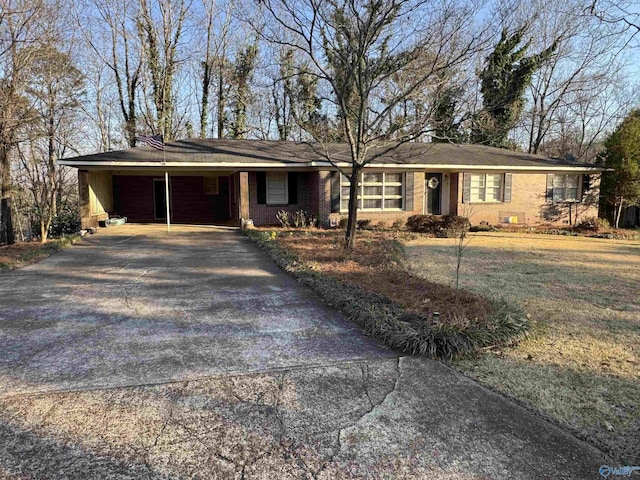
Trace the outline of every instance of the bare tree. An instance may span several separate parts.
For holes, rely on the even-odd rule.
[[[29,80],[25,90],[25,96],[30,102],[35,117],[26,130],[27,139],[18,146],[19,157],[23,173],[23,185],[31,194],[33,211],[40,225],[40,236],[42,243],[46,242],[52,219],[57,215],[59,188],[61,177],[56,161],[68,150],[73,148],[70,142],[70,135],[77,122],[73,122],[78,113],[83,93],[84,79],[81,73],[74,65],[69,55],[50,45],[35,48],[36,52],[28,52],[31,59]]]
[[[268,20],[262,31],[268,41],[293,48],[305,54],[313,67],[315,75],[330,86],[333,104],[338,116],[351,159],[351,170],[345,173],[350,182],[347,229],[345,235],[345,248],[352,249],[355,244],[357,209],[357,188],[360,175],[365,165],[396,147],[421,135],[428,122],[423,119],[409,123],[400,115],[399,107],[440,72],[460,64],[476,51],[478,42],[473,25],[474,13],[472,5],[455,1],[432,1],[428,0],[383,2],[362,0],[319,2],[313,1],[267,0],[259,3]],[[412,80],[391,85],[390,77],[403,74]],[[335,164],[330,149],[325,148],[323,152],[328,160]],[[325,140],[315,133],[316,140]],[[424,56],[425,50],[432,55]]]
[[[172,124],[175,107],[174,79],[179,63],[178,50],[182,37],[185,19],[191,5],[191,1],[183,0],[162,0],[152,5],[148,0],[139,0],[138,27],[139,35],[143,45],[147,70],[150,75],[153,103],[155,111],[154,132],[162,135],[167,140],[174,138],[174,129]]]
[[[24,97],[24,90],[29,77],[28,71],[33,55],[37,50],[33,46],[49,44],[50,40],[50,13],[42,0],[5,0],[0,5],[0,243],[14,243],[11,200],[12,196],[11,167],[11,153],[19,141],[19,129],[33,121],[34,113]]]
[[[138,126],[138,97],[140,90],[143,62],[143,54],[136,23],[138,9],[137,0],[86,0],[86,4],[80,4],[75,13],[77,27],[82,33],[90,51],[89,55],[98,59],[100,65],[106,66],[111,73],[117,93],[117,102],[124,127],[124,135],[128,146],[132,147],[136,146],[136,137]],[[96,98],[95,108],[103,123],[99,128],[103,130],[108,119],[103,117],[109,108],[106,102],[107,90],[94,79],[95,86],[94,93],[101,98]],[[110,148],[111,141],[106,139],[103,131],[101,135],[103,139],[102,148]],[[102,68],[96,67],[96,75],[103,77]]]

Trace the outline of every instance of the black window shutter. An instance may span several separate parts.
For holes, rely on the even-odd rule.
[[[552,174],[547,174],[546,196],[546,201],[548,202],[552,202],[553,200],[553,191],[554,175]]]
[[[504,196],[503,200],[506,204],[507,203],[511,202],[512,194],[512,174],[510,173],[505,173],[504,178]]]
[[[407,211],[414,211],[414,178],[415,174],[412,172],[406,172],[405,175],[405,187],[404,210]]]
[[[470,192],[471,178],[471,174],[469,173],[463,173],[463,191],[462,202],[465,203],[469,203],[470,201]]]
[[[256,172],[257,182],[257,200],[258,204],[266,204],[266,172]]]
[[[340,213],[340,173],[337,171],[332,171],[330,174],[331,198],[331,213]]]
[[[298,184],[297,186],[298,178],[298,174],[295,172],[288,172],[288,205],[294,205],[298,203],[297,195],[298,191]]]
[[[581,199],[584,203],[587,197],[591,188],[591,177],[589,174],[585,174],[583,175],[582,176],[582,186]]]

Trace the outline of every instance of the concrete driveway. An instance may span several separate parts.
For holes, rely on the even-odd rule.
[[[604,455],[560,429],[432,360],[400,356],[377,346],[340,315],[326,307],[277,268],[243,236],[224,228],[178,227],[169,235],[159,226],[129,225],[103,230],[70,249],[29,267],[0,276],[0,479],[211,478],[429,478],[442,479],[531,478],[596,478]]]

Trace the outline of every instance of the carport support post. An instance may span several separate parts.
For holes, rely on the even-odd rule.
[[[165,171],[165,194],[166,212],[167,228],[167,232],[171,232],[170,225],[170,208],[169,201],[170,197],[169,192],[169,180],[168,171]]]

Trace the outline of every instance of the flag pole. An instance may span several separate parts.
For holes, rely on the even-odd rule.
[[[171,232],[170,211],[170,203],[169,205],[170,199],[169,178],[168,171],[166,168],[166,152],[163,147],[163,164],[165,167],[165,192],[166,214],[167,228],[167,232]]]

